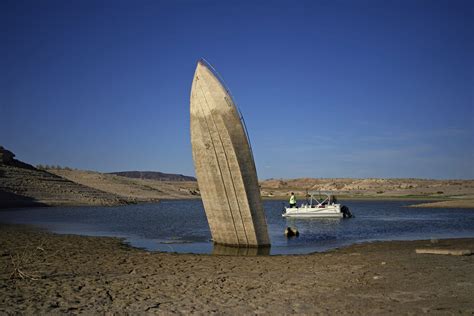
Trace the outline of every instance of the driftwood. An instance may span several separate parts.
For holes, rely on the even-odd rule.
[[[43,265],[48,263],[48,259],[55,256],[63,250],[62,248],[48,255],[45,249],[44,242],[40,241],[38,246],[34,246],[30,244],[26,245],[22,250],[18,250],[9,254],[10,258],[10,264],[11,268],[10,279],[22,279],[37,280],[41,278],[39,271],[33,271],[34,267],[38,268]]]
[[[431,254],[446,255],[463,256],[467,256],[472,255],[472,254],[471,250],[465,249],[434,249],[424,248],[422,249],[416,249],[416,253],[419,254]]]
[[[12,270],[10,275],[10,279],[24,279],[37,280],[40,278],[34,272],[30,272],[26,271],[28,265],[29,265],[35,260],[37,256],[37,252],[40,251],[44,252],[44,248],[43,248],[42,244],[33,250],[32,251],[26,247],[23,252],[18,253],[14,255],[10,254]]]

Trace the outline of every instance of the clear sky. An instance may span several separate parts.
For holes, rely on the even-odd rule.
[[[133,1],[43,0],[39,1],[1,0],[0,8],[0,144],[16,153],[19,159],[34,164],[52,164],[99,171],[148,170],[194,175],[189,132],[189,98],[191,83],[197,60],[203,56],[218,70],[231,90],[246,119],[260,178],[329,177],[385,177],[474,178],[474,1],[437,0],[357,1]]]

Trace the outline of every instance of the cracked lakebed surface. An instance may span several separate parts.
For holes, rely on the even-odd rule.
[[[150,252],[130,247],[117,238],[59,235],[21,225],[0,225],[0,313],[68,313],[72,314],[109,313],[203,313],[234,314],[239,313],[304,314],[315,313],[394,314],[425,313],[436,314],[457,313],[471,315],[474,311],[474,256],[455,256],[416,254],[415,248],[474,249],[474,239],[451,239],[436,241],[397,241],[360,244],[328,252],[305,255],[277,256],[222,256]]]

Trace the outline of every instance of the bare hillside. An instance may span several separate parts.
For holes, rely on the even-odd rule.
[[[171,181],[175,182],[180,181],[196,181],[196,178],[190,176],[186,176],[181,174],[173,174],[154,171],[124,171],[120,172],[112,172],[107,174],[112,174],[124,177],[140,179],[145,179],[161,181]]]
[[[459,197],[474,198],[474,180],[442,180],[420,179],[357,179],[341,178],[327,179],[302,178],[298,179],[271,179],[260,182],[262,195],[270,197],[277,196],[288,196],[291,191],[293,191],[301,196],[307,191],[331,191],[336,194],[354,197],[413,197],[446,198]]]
[[[141,179],[135,179],[114,175],[88,171],[57,169],[38,169],[30,165],[15,159],[12,152],[0,147],[0,208],[5,208],[29,206],[83,205],[93,205],[108,206],[144,202],[155,202],[161,199],[182,199],[199,197],[199,192],[196,181],[161,181]]]
[[[105,192],[76,183],[43,170],[39,170],[30,165],[14,159],[14,155],[10,152],[0,147],[0,208],[31,206],[62,205],[119,205],[131,202],[122,198],[117,195]]]
[[[150,179],[131,178],[110,174],[88,171],[65,169],[53,169],[41,170],[15,159],[12,153],[0,147],[0,207],[11,207],[35,205],[117,205],[129,203],[152,202],[162,199],[180,199],[201,198],[197,181],[161,181]],[[341,178],[327,179],[301,178],[299,179],[271,179],[260,182],[261,193],[264,198],[279,198],[286,199],[291,192],[295,192],[300,199],[304,197],[307,191],[330,191],[345,198],[373,198],[377,199],[392,198],[403,198],[432,199],[446,202],[421,206],[438,207],[474,207],[474,180],[441,180],[419,179],[357,179]]]
[[[161,199],[186,199],[199,197],[199,192],[197,182],[193,181],[161,181],[146,179],[129,178],[112,174],[108,174],[90,171],[77,170],[53,169],[47,171],[71,181],[81,184],[106,192],[112,193],[127,199],[133,200],[137,202],[146,202],[157,201]]]

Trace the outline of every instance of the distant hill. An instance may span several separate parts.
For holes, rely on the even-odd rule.
[[[260,182],[261,192],[262,196],[274,197],[283,196],[288,197],[292,191],[300,197],[305,195],[307,191],[330,191],[338,195],[343,195],[355,197],[360,197],[364,196],[369,197],[424,197],[428,198],[467,197],[474,198],[474,180],[449,180],[388,178],[390,179],[372,178],[363,179],[343,178],[301,178],[297,179],[270,179]]]
[[[161,181],[196,181],[196,177],[187,176],[179,174],[171,174],[159,172],[149,171],[125,171],[123,172],[113,172],[108,174],[111,174],[130,178],[141,179],[145,179]]]

